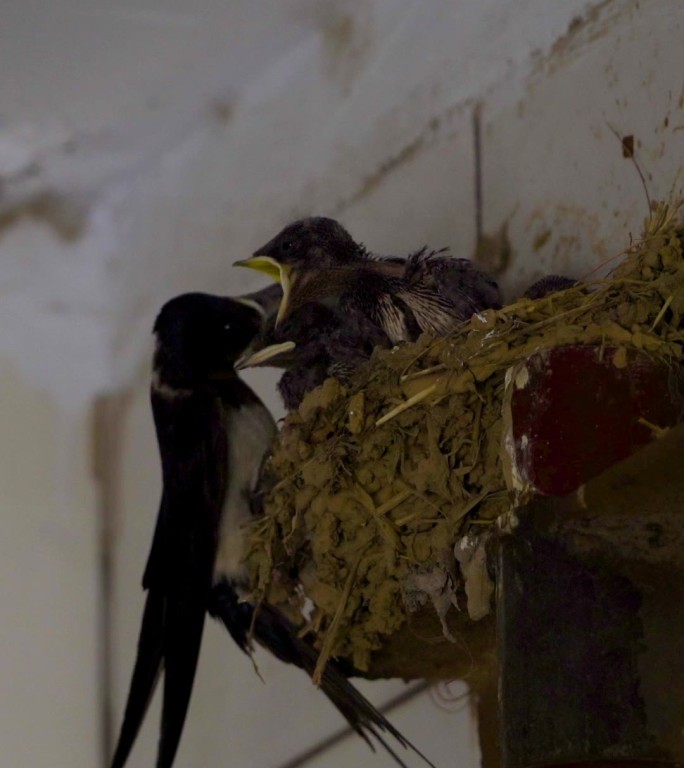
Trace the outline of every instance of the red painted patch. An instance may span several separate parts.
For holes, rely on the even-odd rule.
[[[559,348],[531,357],[526,363],[529,375],[527,385],[518,389],[512,383],[511,410],[516,467],[521,480],[529,484],[541,495],[562,495],[572,491],[616,462],[622,460],[653,439],[653,430],[639,422],[640,418],[659,427],[673,426],[684,418],[684,371],[682,367],[672,368],[637,351],[629,351],[623,368],[613,364],[616,350],[604,348],[602,359],[596,347],[571,346]]]

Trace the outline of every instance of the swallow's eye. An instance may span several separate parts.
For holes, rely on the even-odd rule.
[[[231,324],[229,323],[224,325],[224,329],[228,331],[231,330]]]

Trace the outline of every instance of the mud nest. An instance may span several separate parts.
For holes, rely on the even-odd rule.
[[[570,344],[604,345],[616,348],[616,366],[631,348],[678,366],[684,358],[684,231],[678,205],[658,205],[646,223],[642,238],[628,249],[621,264],[607,278],[582,284],[538,300],[525,300],[477,315],[445,339],[423,336],[418,342],[375,352],[371,360],[346,387],[331,378],[305,398],[298,411],[287,416],[268,466],[275,483],[265,499],[265,515],[254,524],[247,561],[256,597],[280,605],[297,619],[304,632],[312,632],[321,651],[319,673],[329,656],[348,658],[358,670],[367,670],[373,654],[419,610],[432,607],[446,638],[453,641],[447,615],[465,608],[473,621],[488,612],[492,589],[486,573],[483,544],[497,517],[510,509],[515,492],[506,486],[501,456],[502,404],[507,369],[537,352]]]

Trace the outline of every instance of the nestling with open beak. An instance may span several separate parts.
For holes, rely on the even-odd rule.
[[[335,302],[343,312],[358,312],[385,333],[392,343],[415,340],[424,331],[445,335],[475,312],[502,305],[497,282],[476,268],[469,260],[454,258],[442,251],[433,252],[423,249],[405,259],[376,257],[353,240],[350,234],[334,219],[313,216],[290,224],[250,258],[235,264],[260,270],[281,283],[283,294],[276,321],[277,326],[290,314],[308,302]]]
[[[369,359],[375,347],[389,347],[391,343],[383,331],[357,312],[343,313],[337,308],[314,302],[303,305],[295,310],[276,328],[274,322],[268,323],[262,332],[256,336],[245,353],[236,364],[237,369],[258,366],[268,366],[286,369],[277,386],[286,408],[291,411],[297,408],[306,394],[332,376],[345,383],[357,369]]]

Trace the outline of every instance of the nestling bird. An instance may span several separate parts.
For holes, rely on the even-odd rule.
[[[382,330],[371,323],[360,313],[343,313],[337,308],[314,302],[310,302],[296,309],[276,328],[274,322],[268,322],[261,333],[256,336],[236,365],[237,369],[264,365],[286,369],[277,386],[286,408],[292,410],[297,408],[306,394],[332,376],[344,382],[370,357],[374,348],[391,346],[389,340]]]
[[[577,280],[565,276],[557,275],[548,275],[541,278],[527,288],[522,297],[535,300],[556,292],[570,288],[578,284]]]
[[[251,501],[262,462],[276,432],[275,422],[264,405],[236,373],[233,365],[265,322],[265,314],[277,304],[278,292],[271,287],[238,300],[194,293],[173,298],[161,309],[154,326],[156,341],[151,388],[151,400],[162,466],[162,498],[151,549],[142,582],[147,595],[133,673],[119,739],[111,766],[121,768],[125,765],[162,671],[164,686],[157,768],[171,768],[179,745],[193,685],[206,612],[222,621],[238,645],[248,652],[250,635],[280,659],[313,673],[318,654],[277,609],[265,604],[257,610],[245,600],[249,586],[243,559],[248,524],[252,516]],[[373,734],[403,766],[378,731],[386,731],[406,747],[415,748],[349,683],[340,664],[332,661],[325,670],[321,687],[326,695],[364,740]]]
[[[353,240],[350,234],[334,219],[313,216],[290,224],[251,257],[235,263],[264,272],[282,284],[283,294],[276,321],[279,325],[288,315],[307,302],[329,300],[337,302],[342,310],[359,312],[384,332],[392,343],[414,340],[425,330],[443,336],[475,312],[502,304],[496,281],[477,269],[469,260],[454,258],[442,251],[433,252],[423,249],[405,259],[376,257]]]

